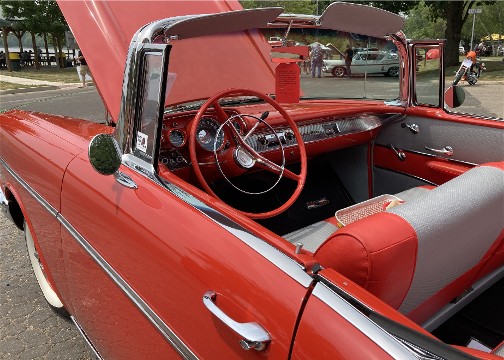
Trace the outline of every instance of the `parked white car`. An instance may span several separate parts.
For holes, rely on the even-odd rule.
[[[397,53],[382,51],[365,51],[361,52],[357,52],[353,57],[351,65],[351,74],[363,74],[366,72],[369,74],[382,74],[394,77],[399,75],[399,59]],[[324,60],[324,72],[330,73],[336,77],[341,77],[346,76],[346,68],[344,59],[339,60]]]

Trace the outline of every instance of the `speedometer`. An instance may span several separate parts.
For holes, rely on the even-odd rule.
[[[213,118],[203,117],[197,127],[196,135],[198,143],[207,151],[214,151],[214,143],[217,142],[215,148],[218,149],[223,145],[224,138],[224,134],[221,130],[217,139],[216,140],[216,136],[219,125]]]

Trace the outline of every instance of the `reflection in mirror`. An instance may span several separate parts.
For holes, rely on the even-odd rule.
[[[461,87],[457,86],[450,86],[445,92],[445,102],[448,107],[452,108],[456,108],[460,106],[464,102],[465,98],[465,93],[463,89]]]
[[[103,175],[112,175],[118,170],[121,164],[122,155],[117,141],[110,134],[97,134],[91,141],[88,150],[88,154],[90,162],[94,169],[99,173]]]

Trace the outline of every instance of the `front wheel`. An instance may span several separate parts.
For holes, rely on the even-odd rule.
[[[399,68],[397,67],[392,67],[390,68],[389,68],[386,74],[387,76],[392,77],[397,77],[399,74]]]
[[[342,67],[334,67],[331,72],[333,77],[344,77],[346,74],[346,69]]]
[[[24,227],[25,239],[32,268],[40,288],[46,300],[54,311],[61,316],[68,317],[69,315],[64,307],[62,302],[47,279],[40,257],[39,252],[36,247],[30,230],[25,220]]]

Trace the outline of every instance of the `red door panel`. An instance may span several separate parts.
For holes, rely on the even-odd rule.
[[[121,170],[130,175],[139,187],[135,191],[117,183],[113,177],[102,176],[93,171],[86,158],[81,156],[70,164],[63,185],[62,214],[145,303],[190,349],[193,353],[202,358],[287,358],[297,317],[307,290],[304,286],[259,254],[244,242],[161,186],[125,168]],[[140,332],[152,333],[153,325],[140,320],[140,311],[122,311],[123,304],[128,301],[97,265],[93,267],[89,256],[76,246],[72,237],[65,235],[63,244],[68,263],[67,270],[74,314],[85,329],[90,329],[88,336],[113,357],[122,356],[121,349],[106,347],[111,337],[123,338],[123,331],[133,326]],[[272,338],[271,343],[264,352],[242,350],[239,343],[240,338],[211,313],[203,304],[203,295],[210,290],[217,292],[216,305],[229,316],[240,322],[256,322],[266,329]],[[108,313],[111,322],[117,322],[116,327],[102,327],[100,318],[95,315],[98,311]],[[92,267],[96,276],[86,277],[81,264],[83,257],[88,259],[84,262]],[[149,341],[164,345],[167,340],[153,336]],[[128,337],[128,341],[141,345],[143,338]],[[156,349],[149,358],[162,358]],[[79,261],[70,261],[77,256]],[[243,238],[252,235],[244,233]]]

